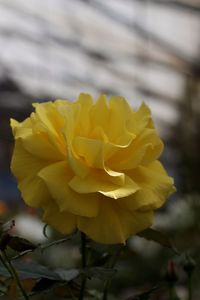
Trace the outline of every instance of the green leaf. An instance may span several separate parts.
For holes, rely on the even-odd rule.
[[[60,279],[61,279],[68,282],[74,279],[79,276],[80,272],[79,270],[74,268],[74,269],[65,270],[60,268],[58,269],[56,269],[55,272],[59,275]]]
[[[106,280],[110,279],[116,274],[117,270],[115,269],[99,267],[90,267],[82,270],[82,272],[86,277],[91,278],[97,278],[101,280]]]
[[[60,276],[55,272],[42,265],[35,263],[31,263],[20,261],[21,262],[16,261],[14,262],[12,262],[13,268],[14,267],[19,275],[20,278],[23,279],[31,278],[33,279],[46,278],[54,280],[61,280]],[[0,265],[0,276],[6,277],[10,277],[10,275],[3,265]]]
[[[31,262],[31,263],[20,261],[14,261],[16,262],[12,262],[13,267],[15,268],[21,279],[28,279],[26,278],[39,279],[44,278],[55,281],[66,281],[68,282],[74,279],[79,276],[80,272],[78,269],[68,269],[70,270],[61,269],[51,270],[45,266],[40,264]],[[0,265],[0,276],[6,278],[10,277],[10,275],[7,270],[3,265]]]
[[[161,232],[156,230],[152,228],[149,228],[137,234],[139,236],[146,239],[147,240],[153,241],[161,245],[162,246],[169,248],[174,252],[176,253],[174,254],[180,255],[180,254],[173,244],[169,237]]]
[[[58,274],[55,271],[51,270],[45,266],[37,263],[19,262],[14,262],[13,265],[19,273],[20,277],[27,278],[46,278],[55,280],[59,280],[60,278]]]
[[[153,293],[157,290],[158,290],[159,286],[156,286],[147,291],[139,294],[132,297],[127,298],[126,300],[150,300],[151,297]]]

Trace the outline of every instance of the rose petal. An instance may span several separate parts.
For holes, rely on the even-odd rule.
[[[132,211],[139,210],[137,209],[143,210],[156,209],[162,206],[166,198],[170,196],[175,190],[173,183],[173,178],[169,177],[162,166],[160,162],[156,161],[147,167],[149,168],[140,166],[135,170],[131,172],[130,176],[137,182],[140,187],[140,189],[133,195],[119,200],[120,205]]]
[[[52,197],[56,202],[61,212],[67,211],[76,215],[86,216],[89,217],[93,217],[98,214],[99,206],[99,200],[97,195],[92,194],[84,195],[78,194],[69,187],[68,182],[71,178],[73,174],[68,165],[67,162],[61,162],[53,164],[40,171],[39,176],[46,184],[49,191]]]
[[[129,147],[120,150],[119,152],[112,156],[112,157],[108,162],[111,167],[115,165],[117,170],[130,170],[135,168],[140,164],[147,164],[151,162],[159,157],[163,149],[163,144],[161,140],[154,129],[146,129],[145,131],[136,138],[133,141]]]
[[[76,216],[70,213],[66,212],[60,212],[59,208],[58,207],[53,201],[49,201],[44,207],[43,221],[48,224],[50,224],[56,229],[63,234],[71,234],[76,228]]]
[[[83,232],[89,236],[97,242],[106,244],[125,243],[126,239],[131,235],[136,233],[150,226],[152,222],[152,211],[146,212],[137,212],[131,213],[128,211],[121,208],[117,203],[117,202],[111,199],[110,200],[106,199],[102,199],[101,208],[98,216],[94,218],[78,217],[78,225],[79,230]]]
[[[77,136],[79,137],[75,137],[73,141],[74,150],[77,155],[78,156],[84,159],[85,163],[90,167],[97,168],[103,168],[104,164],[104,145],[102,142],[102,141],[90,139],[83,137]]]
[[[151,116],[151,112],[148,106],[143,102],[139,108],[138,111],[132,113],[132,116],[127,123],[127,127],[130,131],[136,135],[139,135],[144,129],[149,127],[150,124],[150,128],[154,127],[152,121]]]
[[[77,121],[76,124],[76,134],[83,136],[88,136],[90,133],[91,124],[89,115],[90,113],[91,108],[93,104],[93,102],[92,97],[88,94],[81,93],[78,98],[78,99],[75,103],[80,106],[79,116]]]
[[[101,172],[94,172],[85,178],[81,178],[77,176],[73,177],[71,181],[69,182],[69,186],[75,191],[79,193],[93,193],[98,192],[112,198],[117,199],[123,197],[129,196],[131,194],[135,193],[139,188],[139,186],[132,180],[127,176],[125,176],[124,184],[121,186],[115,184],[109,180],[108,180],[106,175]],[[114,175],[111,180],[114,181]]]
[[[15,137],[15,139],[24,138],[32,133],[31,122],[30,118],[28,118],[23,121],[24,122],[19,123],[19,122],[13,119],[10,120],[10,124],[12,129],[13,134]]]
[[[15,143],[11,165],[12,172],[13,172],[18,180],[18,186],[22,194],[22,196],[27,203],[29,205],[33,207],[38,207],[44,202],[48,201],[49,195],[48,191],[46,187],[37,174],[42,168],[46,167],[48,163],[47,161],[43,161],[33,156],[24,149],[22,142],[19,138]]]
[[[129,105],[123,97],[115,96],[114,96],[110,98],[109,108],[110,106],[110,117],[109,121],[108,134],[110,142],[114,143],[115,144],[125,145],[127,146],[132,140],[134,136],[131,132],[128,131],[126,126],[127,122],[131,116],[132,115],[132,111]]]
[[[91,132],[95,127],[99,127],[102,128],[104,132],[107,132],[107,130],[109,122],[110,115],[109,108],[107,103],[107,99],[105,95],[100,95],[97,101],[92,107],[90,111],[91,128]],[[91,134],[89,137],[93,138],[92,137]]]

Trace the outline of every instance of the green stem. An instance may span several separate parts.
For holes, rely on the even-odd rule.
[[[4,266],[8,265],[7,266],[7,271],[8,269],[10,273],[15,280],[17,284],[17,285],[21,291],[22,294],[25,300],[29,300],[29,298],[24,288],[16,271],[9,259],[5,251],[2,251],[2,253],[3,257],[1,257],[2,259],[2,263],[4,260]],[[7,264],[6,264],[5,262],[7,262]]]
[[[169,286],[169,298],[170,300],[174,300],[174,285],[170,283]]]
[[[82,269],[86,268],[86,236],[85,234],[81,232],[81,247],[82,263]],[[80,291],[79,300],[83,300],[84,299],[84,295],[86,284],[86,280],[87,280],[84,274],[82,277],[81,287]]]
[[[115,254],[111,259],[108,267],[110,268],[114,268],[115,265],[122,249],[123,247],[123,245],[120,245],[120,246],[117,250]],[[107,279],[104,285],[104,289],[103,296],[102,300],[107,300],[108,295],[108,291],[111,281],[109,278],[108,281]]]
[[[9,267],[5,261],[4,260],[1,253],[0,254],[0,260],[5,268],[5,270],[6,268],[8,272],[11,276],[12,278],[13,276],[13,275]]]
[[[190,273],[188,273],[188,300],[192,300],[192,274]]]
[[[169,300],[177,300],[180,298],[177,296],[176,289],[174,283],[169,283]]]

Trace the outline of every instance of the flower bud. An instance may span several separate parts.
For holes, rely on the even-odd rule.
[[[173,283],[177,282],[178,278],[177,270],[176,269],[176,265],[174,261],[173,260],[169,260],[167,268],[167,272],[165,278],[169,283]]]

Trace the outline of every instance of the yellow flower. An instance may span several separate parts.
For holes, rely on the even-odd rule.
[[[74,102],[63,100],[38,104],[34,104],[35,110],[26,120],[20,123],[11,119],[11,124],[15,140],[15,146],[12,159],[11,168],[18,181],[18,186],[26,203],[33,207],[42,208],[44,212],[43,218],[46,223],[51,225],[63,234],[69,234],[77,228],[95,241],[108,244],[117,243],[124,243],[129,236],[147,228],[152,224],[153,211],[161,206],[169,195],[174,192],[173,179],[169,177],[158,159],[163,149],[163,144],[154,127],[149,108],[143,102],[138,111],[133,111],[124,98],[116,96],[111,97],[108,102],[106,96],[101,95],[95,104],[89,94],[80,94],[79,98]]]

